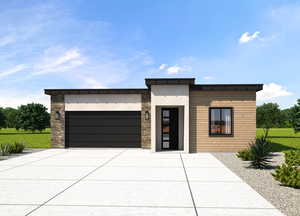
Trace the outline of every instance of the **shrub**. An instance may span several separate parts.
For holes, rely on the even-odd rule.
[[[12,145],[8,143],[4,143],[0,144],[0,152],[1,156],[6,156],[10,155],[10,154],[12,151]]]
[[[274,179],[278,181],[282,184],[287,186],[296,188],[300,188],[300,170],[296,167],[291,166],[289,165],[283,164],[283,165],[277,168],[276,167],[275,173],[272,173],[272,175],[274,178]]]
[[[7,156],[14,153],[22,153],[25,147],[25,143],[23,142],[16,142],[12,144],[10,143],[8,143],[0,144],[0,155],[5,156]]]
[[[255,168],[265,168],[267,167],[269,162],[270,162],[271,144],[271,143],[265,136],[261,136],[263,137],[256,138],[255,142],[252,142],[251,146],[250,144],[251,160],[251,166]]]
[[[285,155],[285,162],[287,165],[294,166],[300,166],[300,151],[298,150],[290,150],[292,151],[288,151],[284,153]]]
[[[240,150],[236,155],[237,157],[244,161],[250,161],[252,159],[252,155],[250,149],[242,149],[244,150]]]
[[[22,153],[25,147],[25,143],[23,142],[16,142],[13,144],[12,153]]]

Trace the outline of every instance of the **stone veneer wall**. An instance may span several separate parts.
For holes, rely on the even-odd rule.
[[[151,147],[151,96],[150,92],[140,95],[142,96],[142,101],[141,120],[141,147],[144,148],[150,149]],[[145,120],[145,112],[148,111],[150,115],[148,120]]]
[[[52,134],[51,139],[52,147],[57,148],[64,148],[65,146],[65,106],[64,95],[51,95],[51,124]],[[59,121],[55,119],[55,114],[58,110],[59,111],[61,116]]]

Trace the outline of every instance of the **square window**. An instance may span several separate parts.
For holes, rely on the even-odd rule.
[[[232,124],[233,126],[232,117],[232,112],[233,114],[232,108],[210,108],[209,111],[209,134],[212,135],[223,135],[225,136],[232,135]]]

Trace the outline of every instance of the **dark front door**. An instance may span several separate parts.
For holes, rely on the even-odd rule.
[[[162,145],[162,150],[178,150],[178,108],[162,108],[161,116],[162,122],[161,121],[162,134],[161,138],[163,139],[161,141]]]
[[[66,147],[127,147],[125,148],[134,147],[141,147],[141,115],[139,111],[70,111],[66,113],[66,130],[65,134],[66,138]]]

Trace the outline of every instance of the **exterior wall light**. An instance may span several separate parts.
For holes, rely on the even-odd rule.
[[[55,114],[55,120],[60,120],[61,119],[61,115],[59,111],[56,111]]]
[[[145,120],[149,120],[150,119],[150,115],[149,111],[145,111]]]

